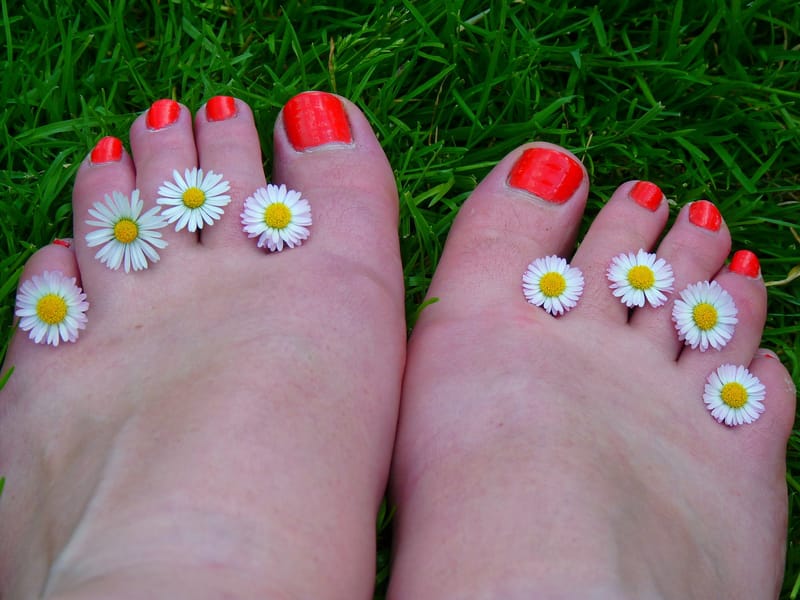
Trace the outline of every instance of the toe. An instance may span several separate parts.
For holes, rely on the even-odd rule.
[[[676,359],[684,344],[677,337],[672,316],[672,310],[675,299],[688,285],[701,281],[711,280],[721,269],[731,248],[731,239],[729,231],[718,209],[708,201],[702,200],[688,205],[681,210],[674,224],[657,249],[656,254],[672,266],[675,279],[673,286],[674,291],[666,304],[654,310],[634,311],[630,323],[652,341],[656,351],[663,352],[665,357]]]
[[[749,365],[748,370],[759,379],[766,389],[766,396],[764,402],[765,411],[754,426],[745,429],[754,439],[752,450],[757,453],[752,463],[755,469],[759,469],[766,464],[783,465],[785,457],[785,445],[791,432],[795,414],[796,390],[791,376],[776,354],[769,350],[761,348],[756,352]],[[783,477],[784,473],[782,469],[779,476]]]
[[[396,271],[382,272],[380,265],[396,264],[399,254],[397,189],[392,170],[367,120],[355,105],[341,97],[322,92],[305,92],[289,100],[276,121],[274,133],[274,148],[275,156],[273,182],[299,192],[310,203],[312,220],[308,239],[302,242],[304,251],[281,252],[279,259],[298,263],[312,259],[317,268],[322,264],[337,271],[353,263],[366,268],[369,275],[389,287],[394,298],[398,283]],[[247,241],[255,247],[255,239]],[[321,256],[328,258],[318,263]]]
[[[429,291],[429,297],[439,298],[438,302],[425,309],[425,313],[442,311],[454,317],[458,312],[471,314],[500,306],[515,306],[529,309],[522,291],[522,277],[528,264],[536,258],[552,255],[569,257],[587,197],[589,185],[585,168],[575,156],[562,148],[547,143],[537,142],[517,149],[504,158],[479,185],[461,209],[450,231],[445,249]],[[536,310],[526,314],[548,317],[547,312]]]
[[[597,316],[623,322],[627,321],[629,310],[614,294],[609,287],[607,272],[612,259],[622,253],[636,253],[641,249],[650,252],[661,233],[668,217],[668,207],[663,194],[655,184],[644,181],[626,183],[619,187],[595,219],[574,256],[572,264],[583,271],[585,282],[584,292],[580,303],[568,317],[577,319],[581,315]]]
[[[758,348],[766,318],[766,309],[767,297],[756,254],[745,250],[735,253],[730,264],[722,269],[714,279],[731,297],[736,307],[737,316],[732,338],[719,350],[709,348],[704,352],[697,348],[684,347],[681,352],[679,362],[701,373],[706,374],[720,365],[726,363],[747,365]]]
[[[198,110],[195,120],[196,140],[200,166],[206,174],[210,172],[221,175],[231,188],[223,194],[230,196],[230,203],[222,208],[224,215],[211,226],[205,225],[200,234],[203,246],[213,248],[220,247],[230,250],[256,252],[255,244],[247,244],[239,218],[245,198],[266,184],[263,168],[259,137],[250,107],[242,101],[229,96],[215,96]]]

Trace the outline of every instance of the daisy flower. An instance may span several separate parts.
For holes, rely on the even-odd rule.
[[[301,245],[303,241],[309,237],[309,231],[307,227],[311,225],[311,211],[309,202],[301,196],[300,192],[289,190],[282,183],[279,187],[268,183],[267,188],[260,188],[250,197],[246,199],[241,217],[244,231],[250,238],[259,237],[257,247],[266,247],[271,251],[282,251],[285,243],[289,248]]]
[[[176,221],[175,231],[179,231],[185,227],[191,232],[202,229],[204,224],[213,225],[215,220],[219,220],[224,211],[222,208],[231,202],[231,197],[224,193],[230,190],[229,182],[223,180],[222,174],[215,174],[212,170],[205,174],[203,170],[196,167],[190,170],[186,169],[183,177],[174,169],[173,174],[174,183],[166,180],[158,190],[159,197],[156,202],[161,205],[170,206],[161,213],[170,224]]]
[[[719,422],[729,426],[733,426],[755,422],[764,411],[765,386],[743,366],[737,366],[730,364],[724,364],[710,374],[705,385],[703,397],[704,402],[713,417]]]
[[[580,270],[570,266],[565,259],[553,255],[534,260],[528,267],[523,276],[523,292],[528,302],[534,305],[543,307],[546,311],[553,315],[559,315],[569,310],[575,306],[583,290],[584,284],[584,279]]]
[[[162,234],[156,230],[165,227],[167,223],[163,216],[158,214],[159,207],[154,207],[142,215],[143,203],[139,197],[139,190],[134,190],[129,199],[121,193],[114,191],[113,197],[105,196],[105,204],[98,202],[88,211],[95,220],[86,220],[86,224],[100,228],[85,235],[88,247],[103,246],[94,256],[111,269],[116,270],[124,264],[125,272],[147,269],[149,260],[156,263],[160,258],[155,248],[164,249],[168,243],[162,239]]]
[[[611,283],[610,287],[613,291],[613,295],[629,308],[636,306],[643,307],[646,302],[655,308],[665,304],[667,297],[664,292],[672,292],[674,279],[672,268],[664,259],[657,259],[655,254],[648,253],[641,249],[636,254],[630,253],[623,253],[613,258],[610,266],[607,271],[607,277]]]
[[[35,275],[21,284],[17,297],[15,314],[20,318],[19,327],[24,331],[29,331],[29,337],[36,343],[43,343],[58,346],[59,342],[76,342],[80,329],[85,329],[87,318],[85,314],[89,307],[85,293],[77,286],[75,277],[69,278],[59,271],[45,271],[41,276]]]
[[[690,285],[680,293],[680,299],[674,302],[672,318],[675,323],[679,338],[693,349],[699,347],[701,351],[705,351],[710,347],[721,350],[733,336],[734,326],[737,322],[737,309],[731,296],[716,282],[703,281]]]

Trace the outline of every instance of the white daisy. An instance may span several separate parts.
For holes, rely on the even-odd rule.
[[[166,181],[158,190],[159,197],[156,203],[171,206],[161,213],[170,224],[176,221],[175,231],[179,231],[185,227],[191,232],[202,229],[204,224],[213,225],[215,220],[219,220],[224,211],[222,208],[231,202],[231,197],[224,193],[230,190],[229,182],[222,180],[223,176],[210,171],[204,175],[203,170],[196,167],[190,170],[186,169],[183,177],[174,169],[173,174],[174,182]]]
[[[570,266],[564,258],[553,255],[534,260],[528,267],[523,276],[523,292],[528,302],[534,305],[543,307],[550,314],[559,315],[571,309],[577,304],[584,287],[584,279],[580,270]]]
[[[725,363],[710,374],[704,388],[703,400],[713,417],[719,422],[729,426],[733,426],[754,422],[765,410],[763,403],[766,393],[764,385],[744,367]]]
[[[699,347],[701,351],[705,351],[710,347],[721,350],[733,336],[734,326],[737,322],[737,309],[731,296],[716,282],[703,281],[690,285],[680,293],[680,299],[674,302],[672,318],[675,323],[679,338],[693,349]]]
[[[58,346],[60,341],[75,342],[79,335],[79,330],[85,329],[87,318],[85,314],[89,307],[85,294],[76,283],[76,277],[69,278],[59,271],[45,271],[41,276],[35,275],[29,280],[24,281],[20,287],[17,296],[15,314],[20,318],[19,327],[24,331],[29,331],[29,337],[36,343],[43,343]]]
[[[282,251],[284,244],[291,248],[301,245],[304,240],[308,238],[310,233],[307,227],[311,225],[311,211],[309,202],[301,196],[300,192],[289,190],[282,183],[279,187],[268,183],[267,188],[259,188],[252,196],[247,198],[244,205],[244,211],[241,215],[243,227],[249,238],[258,237],[257,247],[267,247],[271,251]]]
[[[673,288],[674,278],[671,266],[663,259],[657,259],[655,254],[648,253],[641,249],[635,254],[631,253],[623,253],[613,258],[610,266],[607,271],[607,277],[611,283],[610,287],[613,291],[613,295],[629,308],[636,306],[643,307],[647,301],[652,307],[659,307],[665,303],[667,299],[665,292],[671,292]]]
[[[116,270],[124,264],[125,272],[147,269],[149,260],[156,263],[160,258],[155,248],[164,249],[168,243],[162,239],[162,234],[156,230],[165,227],[167,223],[163,216],[158,213],[160,207],[154,207],[142,215],[143,202],[139,198],[139,190],[134,190],[129,200],[123,193],[113,191],[113,197],[105,196],[105,204],[98,202],[88,211],[95,220],[85,220],[88,225],[101,228],[86,234],[86,242],[89,247],[104,245],[94,256],[111,269]]]

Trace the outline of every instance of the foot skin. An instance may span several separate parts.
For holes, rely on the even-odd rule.
[[[270,254],[243,233],[240,218],[244,199],[265,184],[258,137],[250,108],[239,100],[215,98],[193,120],[188,108],[161,100],[132,124],[130,157],[116,142],[103,141],[79,168],[74,193],[75,236],[72,245],[54,244],[36,253],[25,267],[22,281],[49,269],[79,278],[91,304],[88,325],[75,344],[36,345],[21,331],[16,332],[3,369],[16,369],[0,397],[0,472],[7,478],[0,508],[0,597],[8,600],[37,597],[68,598],[371,597],[374,581],[374,519],[388,476],[405,348],[404,302],[397,230],[397,196],[392,171],[365,118],[353,104],[330,95],[306,94],[291,100],[276,123],[273,182],[301,191],[312,205],[311,236],[301,247]],[[109,270],[86,244],[88,209],[107,194],[140,190],[146,209],[154,205],[158,187],[173,174],[195,166],[221,173],[230,183],[232,200],[221,220],[197,233],[161,229],[169,245],[146,271]]]
[[[520,281],[531,260],[553,254],[569,257],[589,188],[586,172],[561,169],[560,178],[542,179],[518,150],[504,159],[467,201],[453,226],[429,295],[440,300],[424,309],[410,341],[391,489],[398,508],[391,598],[611,598],[763,598],[776,596],[781,582],[786,531],[785,446],[794,416],[794,393],[789,375],[774,355],[757,352],[765,317],[766,294],[762,279],[733,272],[725,263],[731,244],[728,229],[704,203],[684,208],[659,244],[669,211],[664,196],[634,182],[624,183],[600,212],[570,263],[585,275],[584,294],[574,309],[558,319],[525,301]],[[733,340],[722,351],[691,349],[679,342],[671,317],[674,293],[664,307],[629,310],[612,295],[605,273],[614,255],[653,248],[674,267],[676,292],[697,281],[714,279],[732,295],[740,314]],[[730,429],[713,419],[701,400],[707,375],[723,363],[743,364],[767,386],[766,412],[754,423]],[[564,152],[546,144],[532,146]]]

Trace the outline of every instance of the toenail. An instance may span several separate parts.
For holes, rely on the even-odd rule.
[[[565,153],[547,148],[535,147],[524,151],[511,170],[508,182],[512,187],[524,190],[544,200],[552,203],[561,204],[569,200],[581,184],[584,174],[581,165],[574,159]]]
[[[678,332],[678,338],[693,349],[699,348],[703,353],[710,347],[720,351],[733,336],[738,312],[732,297],[715,281],[704,281],[690,285],[680,293],[680,299],[676,300],[673,306],[672,318]]]
[[[93,164],[99,164],[111,162],[116,162],[120,160],[122,156],[122,141],[115,137],[107,136],[98,141],[98,142],[91,152],[90,159]]]
[[[672,292],[674,280],[672,267],[663,259],[657,258],[655,254],[648,253],[641,249],[636,254],[630,253],[623,253],[613,258],[610,266],[607,271],[607,277],[611,283],[610,287],[613,291],[613,295],[629,308],[642,307],[647,303],[654,307],[658,307],[664,304],[667,299],[666,293]]]
[[[61,239],[56,239],[51,243],[54,245],[62,246],[66,248],[70,248],[71,247],[71,243],[69,241]]]
[[[186,168],[183,178],[177,171],[173,171],[173,181],[165,181],[158,190],[157,204],[169,206],[161,214],[170,224],[176,222],[175,231],[179,231],[186,227],[190,233],[202,228],[204,224],[213,225],[215,220],[219,220],[224,212],[223,208],[231,202],[231,196],[225,193],[230,190],[230,184],[222,176],[211,171],[204,174],[203,169],[194,168],[190,170]]]
[[[272,251],[282,251],[285,245],[291,248],[301,245],[310,235],[308,227],[312,224],[310,204],[298,191],[288,189],[282,184],[278,186],[269,183],[266,188],[259,188],[253,195],[245,200],[244,209],[240,216],[244,232],[251,238],[258,237],[257,246],[261,248],[265,247]]]
[[[553,255],[534,260],[527,268],[523,276],[523,294],[529,303],[543,308],[549,313],[557,316],[570,310],[575,307],[582,293],[584,285],[584,279],[580,270],[569,265],[564,258]]]
[[[716,420],[729,426],[735,426],[756,421],[765,409],[763,404],[766,394],[766,389],[759,379],[743,366],[739,365],[726,364],[721,366],[709,375],[704,388],[703,399],[706,406]]]
[[[758,278],[760,274],[760,266],[758,258],[753,252],[746,250],[741,250],[736,252],[732,258],[729,268],[732,272],[752,278]]]
[[[719,230],[721,226],[722,220],[721,214],[717,208],[710,202],[706,200],[701,200],[691,203],[689,211],[689,219],[691,223],[699,227],[715,232]]]
[[[306,92],[298,95],[289,100],[283,109],[283,121],[289,141],[296,150],[301,151],[325,144],[336,142],[348,144],[352,142],[352,136],[346,113],[340,99],[331,94],[320,92]]]
[[[235,99],[229,96],[214,96],[206,103],[206,114],[208,121],[219,121],[228,119],[237,115],[237,109]]]
[[[146,120],[147,127],[153,130],[157,130],[162,129],[174,123],[178,119],[180,112],[180,105],[172,99],[161,99],[154,102],[147,113]]]
[[[780,360],[777,354],[769,349],[763,348],[759,348],[754,355],[758,358],[765,358],[772,359],[778,361]]]
[[[69,278],[59,271],[50,272],[46,271],[41,276],[35,275],[21,284],[17,297],[15,314],[20,318],[19,327],[24,331],[29,331],[29,336],[34,342],[58,346],[60,342],[75,342],[81,329],[85,329],[87,318],[85,314],[89,307],[85,294],[77,284],[75,277]]]
[[[647,181],[638,181],[630,191],[629,196],[639,205],[653,212],[660,206],[663,196],[661,189],[656,185]]]
[[[102,246],[94,256],[113,271],[123,266],[126,273],[148,268],[148,262],[158,262],[160,258],[155,248],[163,249],[168,245],[158,230],[168,225],[164,216],[158,213],[161,207],[155,207],[142,214],[143,203],[139,196],[139,190],[133,190],[130,198],[117,191],[112,192],[112,196],[105,195],[105,204],[98,202],[88,211],[94,219],[85,220],[86,224],[98,228],[86,234],[85,239],[89,247]]]

